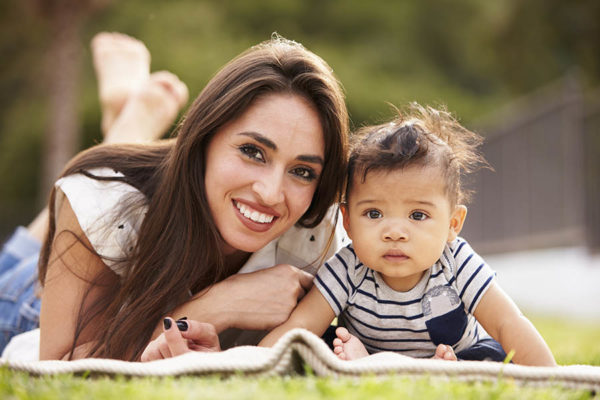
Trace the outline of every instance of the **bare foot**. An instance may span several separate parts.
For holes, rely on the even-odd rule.
[[[452,347],[452,346],[441,344],[439,344],[436,349],[436,351],[432,359],[436,359],[450,361],[457,361],[457,358]]]
[[[172,73],[165,71],[161,71],[152,74],[139,90],[133,92],[116,120],[106,134],[104,143],[136,143],[152,141],[161,137],[169,128],[177,116],[179,111],[186,103],[188,99],[188,87]]]
[[[347,329],[339,326],[336,330],[337,338],[333,340],[334,348],[334,352],[341,360],[352,360],[368,356],[369,355],[365,347],[359,339],[349,333]]]
[[[132,93],[137,90],[149,79],[150,71],[150,53],[144,44],[139,40],[123,34],[102,32],[98,34],[92,39],[91,46],[94,66],[98,80],[99,94],[102,111],[102,131],[105,136],[117,118]]]

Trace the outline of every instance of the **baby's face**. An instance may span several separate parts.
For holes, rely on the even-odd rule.
[[[412,166],[402,170],[369,172],[364,183],[355,177],[347,205],[342,208],[344,216],[344,225],[353,242],[354,248],[359,259],[368,267],[381,273],[388,286],[397,291],[408,291],[418,283],[424,272],[439,259],[447,242],[453,240],[460,230],[466,211],[465,206],[452,207],[445,191],[445,183],[439,168],[431,167]]]

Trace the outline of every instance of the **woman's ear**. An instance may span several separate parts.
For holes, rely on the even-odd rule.
[[[456,205],[451,217],[448,237],[447,242],[450,242],[456,239],[456,238],[460,233],[464,224],[466,218],[467,212],[467,207],[463,205]]]
[[[348,204],[346,203],[341,203],[340,205],[340,209],[342,213],[343,221],[343,225],[349,238],[352,239],[350,227],[350,219],[349,215]]]

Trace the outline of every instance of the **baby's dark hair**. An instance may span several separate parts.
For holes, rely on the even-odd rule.
[[[462,187],[462,177],[481,167],[489,167],[477,148],[484,142],[481,136],[465,128],[449,113],[444,109],[438,110],[428,106],[424,107],[416,103],[411,103],[404,111],[398,110],[398,116],[389,123],[361,128],[353,135],[352,140],[345,197],[346,203],[352,189],[354,177],[359,178],[364,182],[369,171],[389,171],[401,169],[411,166],[424,166],[435,165],[439,168],[446,183],[446,192],[452,205],[467,203],[472,192]]]

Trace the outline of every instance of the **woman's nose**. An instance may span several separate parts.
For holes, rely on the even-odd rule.
[[[266,174],[254,182],[252,188],[253,190],[264,204],[270,206],[284,202],[284,196],[282,186],[282,175],[277,173]]]

